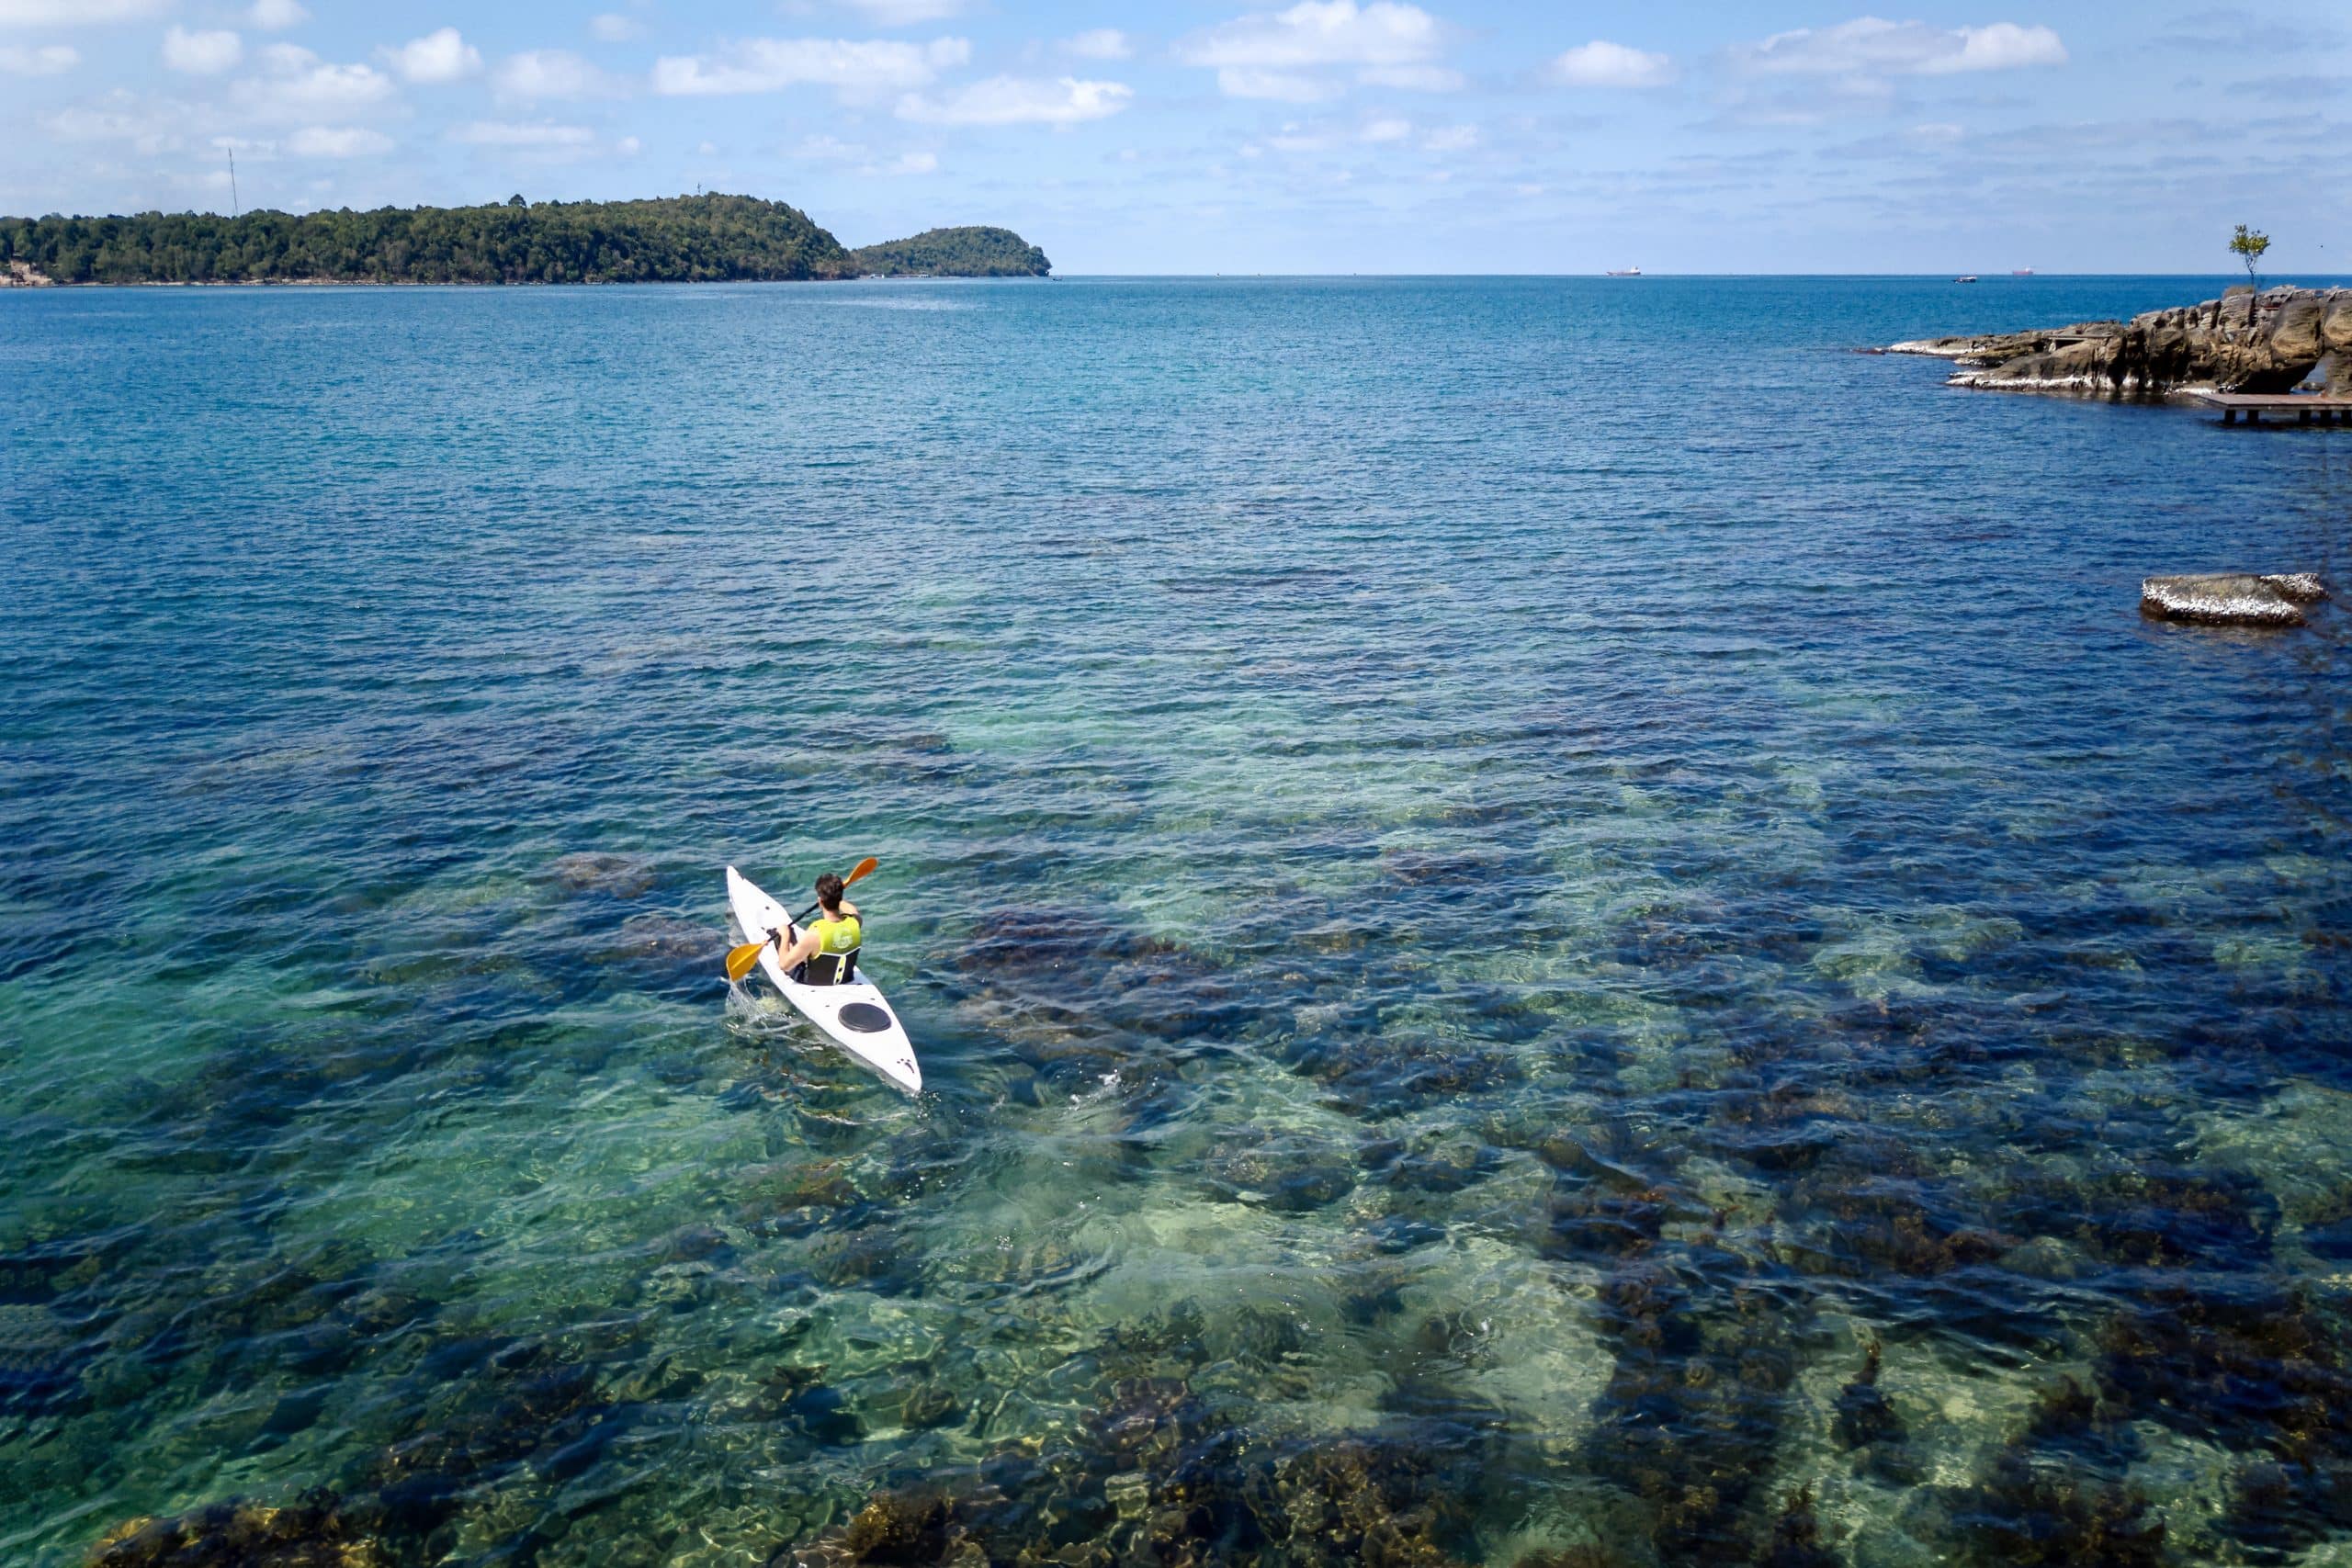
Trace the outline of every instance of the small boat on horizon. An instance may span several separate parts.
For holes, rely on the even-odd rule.
[[[1641,269],[1637,265],[1623,269],[1611,269],[1606,272],[1605,276],[1612,277],[1638,277],[1643,276]]]
[[[2013,277],[2030,277],[2035,276],[2034,268],[2030,267],[2013,269],[2009,275]]]
[[[1952,281],[1957,284],[1973,284],[1979,282],[1979,277],[1975,275],[1964,275],[1955,277]]]

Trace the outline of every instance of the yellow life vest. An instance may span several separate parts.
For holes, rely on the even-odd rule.
[[[862,940],[861,923],[856,916],[845,916],[840,919],[820,918],[810,928],[820,940],[816,953],[821,955],[838,955],[854,952],[860,947]]]

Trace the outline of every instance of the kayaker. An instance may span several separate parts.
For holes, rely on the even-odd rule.
[[[781,964],[797,983],[814,986],[844,984],[854,979],[857,952],[863,940],[858,908],[844,897],[844,881],[839,874],[829,872],[818,877],[815,887],[821,917],[801,931],[797,941],[782,955]]]

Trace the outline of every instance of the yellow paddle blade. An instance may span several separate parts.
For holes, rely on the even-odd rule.
[[[858,863],[855,867],[844,879],[844,887],[862,879],[876,870],[878,864],[876,858],[869,856]]]
[[[762,951],[769,943],[764,940],[732,948],[726,956],[725,970],[729,982],[740,982],[748,975],[756,963]]]

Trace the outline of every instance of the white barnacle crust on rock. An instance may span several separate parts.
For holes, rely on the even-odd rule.
[[[2142,582],[2142,613],[2154,618],[2216,625],[2297,626],[2306,624],[2304,606],[2326,599],[2327,592],[2318,577],[2312,573],[2271,574],[2219,573],[2151,577]]]

